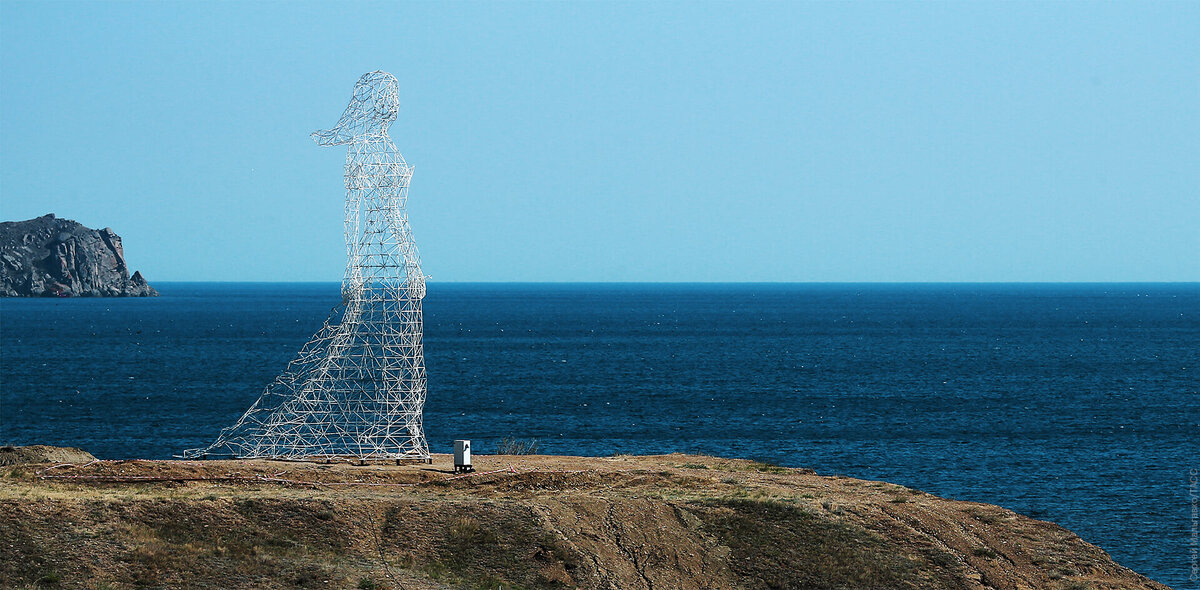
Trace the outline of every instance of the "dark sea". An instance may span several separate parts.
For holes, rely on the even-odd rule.
[[[425,417],[432,450],[449,453],[453,438],[471,438],[486,453],[503,437],[537,439],[545,453],[592,455],[686,452],[748,458],[910,486],[946,497],[992,503],[1065,526],[1108,551],[1120,563],[1171,586],[1189,585],[1190,470],[1200,469],[1200,284],[449,284],[433,283],[426,301],[426,353],[430,388]],[[161,297],[149,299],[0,299],[0,443],[79,446],[102,458],[162,458],[206,444],[245,410],[321,323],[340,297],[338,284],[161,283]]]

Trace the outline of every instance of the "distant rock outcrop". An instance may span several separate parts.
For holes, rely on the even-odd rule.
[[[158,296],[157,290],[151,288],[139,271],[130,276],[123,252],[121,238],[109,228],[98,230],[88,228],[72,220],[60,219],[51,214],[25,221],[0,223],[0,296]]]

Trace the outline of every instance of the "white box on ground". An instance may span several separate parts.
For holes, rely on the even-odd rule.
[[[471,463],[470,440],[454,440],[454,468],[455,472],[462,471],[469,472],[474,470]]]

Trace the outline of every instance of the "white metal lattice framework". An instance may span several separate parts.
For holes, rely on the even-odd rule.
[[[261,457],[296,459],[349,456],[366,459],[429,459],[428,445],[423,432],[422,411],[426,396],[422,304],[427,288],[405,209],[411,170],[387,134],[398,113],[398,80],[388,72],[376,71],[361,76],[343,116],[335,127],[311,134],[321,146],[348,145],[344,177],[347,190],[344,227],[348,261],[342,286],[342,301],[299,354],[234,425],[223,430],[211,446],[185,452],[184,457],[218,456]]]

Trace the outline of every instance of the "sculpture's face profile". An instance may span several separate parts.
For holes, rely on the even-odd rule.
[[[356,84],[350,102],[341,118],[332,129],[315,131],[312,136],[317,145],[328,146],[341,145],[353,142],[358,137],[383,134],[397,116],[399,103],[397,78],[387,72],[375,71],[363,75]]]

